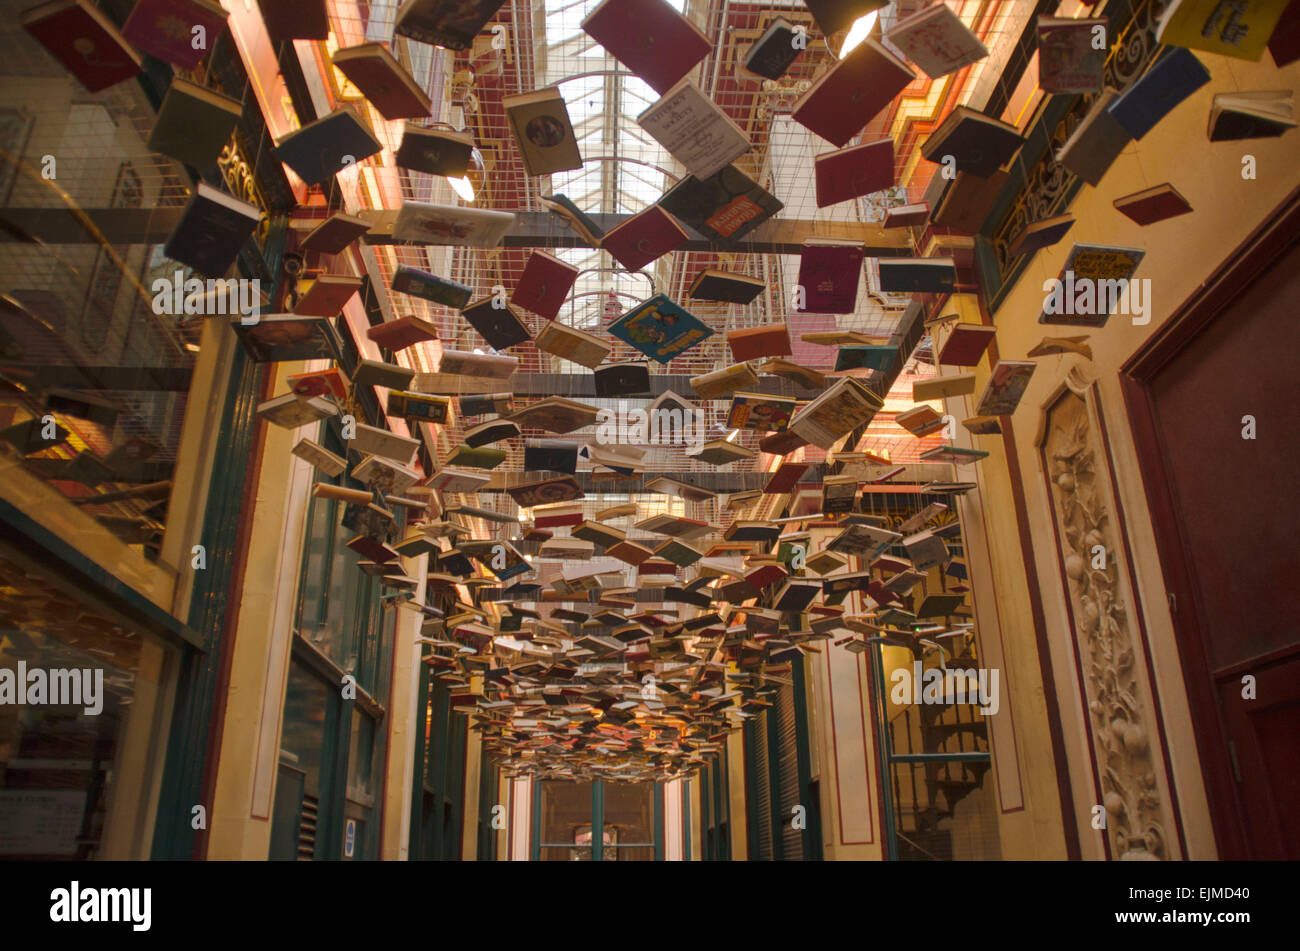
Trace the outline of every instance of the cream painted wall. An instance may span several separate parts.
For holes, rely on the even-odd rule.
[[[267,425],[261,466],[257,475],[255,502],[233,640],[230,675],[213,804],[209,804],[209,859],[266,859],[269,852],[274,781],[277,770],[281,719],[288,672],[293,619],[312,467],[290,452],[306,430]],[[308,363],[276,363],[275,393],[287,390],[286,376],[310,369]]]
[[[726,745],[729,809],[728,826],[732,860],[743,861],[748,858],[748,849],[745,770],[743,740],[740,730],[727,734]]]
[[[1048,497],[1035,440],[1043,406],[1072,367],[1095,382],[1113,456],[1118,503],[1127,521],[1139,597],[1148,634],[1175,785],[1190,858],[1214,858],[1216,854],[1155,543],[1118,380],[1119,366],[1185,301],[1196,294],[1199,285],[1300,182],[1294,157],[1297,132],[1277,139],[1209,143],[1206,122],[1215,92],[1296,88],[1300,63],[1278,71],[1267,56],[1258,64],[1198,53],[1213,80],[1182,104],[1141,141],[1131,143],[1097,187],[1085,186],[1070,209],[1077,222],[1061,243],[1039,252],[994,315],[1000,359],[1021,360],[1042,337],[1088,332],[1093,360],[1072,355],[1043,357],[1012,423],[1033,546],[1032,556],[1042,595],[1060,710],[1046,711],[1035,674],[1037,657],[1002,437],[974,436],[969,443],[992,454],[977,466],[987,539],[986,564],[973,559],[972,578],[988,572],[1006,637],[1007,689],[1022,746],[1020,759],[1026,792],[1026,813],[1001,820],[1004,858],[1056,857],[1060,835],[1054,769],[1045,738],[1045,716],[1059,716],[1065,736],[1072,796],[1084,858],[1102,857],[1100,835],[1087,823],[1095,795]],[[1103,329],[1075,329],[1037,323],[1044,296],[1043,282],[1056,277],[1073,242],[1144,248],[1146,252],[1135,277],[1151,281],[1151,323],[1140,326],[1124,315],[1112,316]],[[1170,181],[1196,209],[1190,214],[1141,228],[1114,209],[1112,199]],[[960,420],[973,413],[973,398],[949,401],[948,411]],[[1259,171],[1256,180],[1242,180],[1242,157],[1253,154]],[[977,395],[989,374],[987,361],[977,371]]]

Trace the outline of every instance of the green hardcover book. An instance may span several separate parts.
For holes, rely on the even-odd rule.
[[[149,150],[171,157],[204,172],[215,169],[217,158],[229,140],[242,112],[241,102],[175,76],[165,96],[148,143]]]

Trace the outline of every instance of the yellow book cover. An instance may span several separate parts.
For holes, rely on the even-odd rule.
[[[1157,34],[1157,42],[1253,61],[1259,61],[1274,30],[1290,0],[1174,0],[1161,19]]]

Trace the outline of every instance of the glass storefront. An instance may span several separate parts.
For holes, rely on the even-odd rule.
[[[147,853],[158,780],[166,747],[167,675],[176,653],[151,634],[128,625],[101,604],[78,595],[8,551],[0,554],[0,858],[66,860],[144,857]]]

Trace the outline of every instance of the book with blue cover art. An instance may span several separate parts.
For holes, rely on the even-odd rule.
[[[633,308],[607,328],[612,336],[630,345],[648,357],[666,365],[675,357],[713,335],[713,331],[696,317],[673,302],[665,294],[658,294]]]
[[[1210,81],[1210,73],[1191,50],[1176,46],[1111,103],[1108,112],[1135,139],[1140,139],[1180,103],[1202,86]]]

